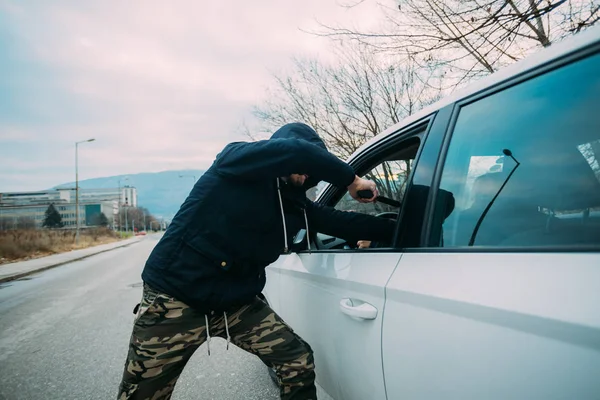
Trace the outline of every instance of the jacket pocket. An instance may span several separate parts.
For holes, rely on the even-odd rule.
[[[222,271],[230,271],[233,266],[234,262],[233,258],[230,253],[219,248],[212,243],[212,241],[207,240],[198,233],[186,232],[183,238],[183,242],[197,254],[198,260],[201,263],[208,263]],[[217,240],[217,236],[214,234],[212,240]]]
[[[171,269],[181,256],[182,248],[184,244],[181,237],[171,236],[166,241],[163,237],[164,242],[157,245],[149,257],[148,262],[154,267],[159,270],[167,271]]]

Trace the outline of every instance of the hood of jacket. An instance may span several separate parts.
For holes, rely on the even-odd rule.
[[[322,139],[318,135],[314,129],[307,125],[303,123],[290,123],[283,126],[274,133],[273,134],[270,139],[295,139],[304,140],[316,145],[320,147],[325,150],[327,150],[326,146]]]
[[[307,141],[325,150],[328,150],[323,140],[318,135],[314,129],[303,123],[289,123],[278,129],[269,139],[295,139]],[[304,184],[301,189],[303,192],[319,184],[320,181],[309,176],[309,177]]]

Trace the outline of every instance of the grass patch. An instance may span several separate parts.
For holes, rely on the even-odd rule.
[[[117,241],[131,236],[122,235],[106,228],[95,228],[91,229],[80,230],[80,236],[79,245],[75,245],[75,231],[71,230],[60,230],[38,229],[20,230],[0,231],[0,264],[42,257],[45,256]]]
[[[119,232],[115,232],[115,233],[119,238],[124,239],[130,238],[134,236],[135,235],[131,232],[117,231]]]

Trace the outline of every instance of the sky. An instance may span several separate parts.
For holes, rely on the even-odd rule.
[[[262,0],[226,2],[203,0],[149,1],[93,0],[80,1],[0,0],[0,192],[39,190],[75,180],[75,142],[93,138],[95,142],[79,144],[79,179],[168,170],[208,168],[221,148],[231,141],[246,140],[239,128],[243,121],[251,120],[251,107],[264,99],[265,89],[273,83],[272,74],[286,71],[293,56],[313,56],[328,59],[329,40],[303,32],[317,29],[318,21],[332,25],[370,28],[382,22],[375,1],[367,1],[351,9],[342,7],[344,0]]]

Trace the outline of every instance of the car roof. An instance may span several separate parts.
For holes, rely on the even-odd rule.
[[[489,87],[494,86],[510,79],[513,77],[534,69],[557,58],[567,55],[600,41],[600,25],[589,28],[573,36],[556,43],[533,54],[519,61],[477,81],[461,89],[426,107],[385,130],[365,143],[351,155],[348,161],[352,160],[366,149],[385,139],[402,128],[422,119],[446,106],[461,100]]]

